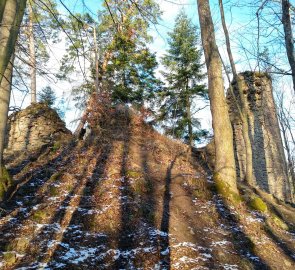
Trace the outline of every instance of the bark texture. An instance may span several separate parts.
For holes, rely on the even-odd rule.
[[[15,44],[24,12],[26,3],[26,0],[6,0],[5,3],[0,5],[0,14],[2,17],[0,28],[0,98],[0,164],[1,169],[3,165],[3,158],[4,144],[7,121],[10,98],[11,86],[11,81],[13,61],[13,55]],[[2,176],[2,170],[0,170],[0,176]]]
[[[0,133],[1,137],[0,144],[0,154],[1,152],[0,161],[0,168],[2,168],[3,164],[3,154],[5,145],[5,138],[6,130],[8,115],[9,106],[11,90],[11,85],[13,66],[12,64],[14,59],[13,55],[12,54],[11,60],[8,65],[6,69],[4,74],[4,78],[2,81],[0,85],[0,91],[1,95],[0,100]]]
[[[288,60],[292,71],[293,88],[295,92],[295,61],[294,42],[292,30],[290,12],[290,4],[288,0],[282,0],[282,20],[284,31],[285,39],[285,43]]]
[[[232,191],[237,191],[236,180],[236,173],[233,143],[233,135],[226,100],[225,101],[224,88],[222,74],[222,65],[216,43],[213,23],[209,4],[209,0],[197,0],[198,7],[202,41],[204,50],[206,63],[208,74],[209,95],[214,134],[215,150],[215,171],[222,180],[226,182]]]
[[[36,91],[36,61],[35,42],[34,33],[33,29],[33,25],[34,15],[32,5],[32,1],[29,1],[28,10],[29,8],[29,43],[30,63],[30,69],[31,89],[31,104],[37,102]]]
[[[7,0],[3,2],[1,0],[0,11],[1,20],[0,31],[0,85],[4,78],[4,74],[13,53],[16,40],[18,35],[19,29],[23,16],[26,4],[26,0]]]

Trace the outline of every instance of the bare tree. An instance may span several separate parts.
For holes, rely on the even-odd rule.
[[[20,26],[23,17],[26,4],[26,0],[5,0],[0,3],[6,2],[0,5],[1,10],[0,11],[1,24],[0,25],[0,89],[1,93],[0,104],[0,171],[0,177],[2,177],[3,155],[7,121],[11,89],[12,66],[14,49]]]
[[[32,4],[32,0],[29,0],[28,6],[29,14],[29,40],[29,46],[30,64],[30,68],[31,88],[31,103],[35,103],[37,102],[36,93],[36,59],[35,44],[35,40],[33,28],[33,18],[34,16]]]
[[[198,6],[201,34],[208,74],[209,95],[214,134],[215,150],[215,175],[218,176],[218,180],[224,181],[233,192],[237,192],[236,175],[236,171],[234,155],[233,138],[233,134],[229,116],[228,108],[225,100],[224,87],[222,73],[222,65],[215,39],[215,32],[208,0],[198,0],[197,2]]]
[[[292,111],[293,105],[291,100],[289,105],[286,106],[285,94],[284,90],[276,93],[276,97],[277,101],[276,103],[278,119],[280,127],[284,145],[285,151],[287,158],[287,166],[289,182],[292,192],[295,192],[295,148],[294,150],[295,143],[295,139],[293,135],[293,131],[295,124],[295,120],[292,115]]]
[[[282,0],[282,22],[284,29],[285,43],[288,60],[292,71],[293,88],[295,92],[295,59],[294,42],[292,30],[290,12],[290,4],[288,0]]]
[[[221,16],[222,24],[225,36],[226,42],[227,52],[229,57],[231,68],[233,75],[233,79],[236,83],[236,86],[238,90],[240,102],[235,105],[239,107],[238,109],[242,125],[243,139],[244,139],[246,154],[246,180],[248,184],[253,185],[253,169],[252,152],[252,148],[251,141],[249,135],[249,126],[248,119],[247,115],[248,109],[247,99],[243,92],[242,85],[242,77],[238,76],[233,56],[231,48],[230,40],[228,30],[226,24],[224,12],[223,4],[222,0],[219,0],[219,5]],[[230,85],[231,90],[232,89],[232,85]],[[234,95],[234,93],[231,94]]]

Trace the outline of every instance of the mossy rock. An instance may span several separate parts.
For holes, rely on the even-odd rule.
[[[54,153],[58,151],[61,147],[62,145],[61,141],[57,141],[53,144],[52,148],[52,152],[54,152]]]
[[[0,177],[0,200],[3,200],[4,197],[9,188],[11,187],[13,183],[12,179],[7,170],[4,166],[1,167],[2,177]]]
[[[243,200],[241,196],[236,192],[231,189],[228,183],[224,180],[222,178],[218,173],[215,173],[213,177],[215,184],[216,191],[223,197],[228,200],[235,205],[236,205],[240,204]]]
[[[258,211],[263,212],[267,212],[268,210],[267,206],[262,199],[256,196],[252,198],[251,199],[249,205],[252,209]]]
[[[126,176],[129,178],[135,179],[138,178],[142,178],[143,176],[143,174],[141,172],[129,170],[126,172]]]
[[[270,219],[271,217],[272,222],[278,227],[283,230],[288,230],[289,228],[287,224],[281,219],[276,215],[275,214],[271,214]]]
[[[49,190],[49,194],[50,196],[54,196],[54,197],[59,195],[59,188],[55,186],[50,186],[48,192]]]
[[[44,219],[45,221],[48,215],[46,211],[42,210],[38,210],[33,214],[32,218],[33,220],[40,223],[44,221]]]
[[[12,242],[6,245],[5,249],[7,252],[12,251],[16,251],[21,253],[25,252],[30,243],[29,239],[25,237],[21,237],[21,238],[16,239]]]
[[[16,253],[14,252],[4,252],[3,254],[3,258],[7,265],[10,266],[16,263],[17,259],[16,257]]]
[[[50,177],[49,181],[51,182],[55,182],[59,179],[62,174],[61,172],[57,172],[55,173]]]

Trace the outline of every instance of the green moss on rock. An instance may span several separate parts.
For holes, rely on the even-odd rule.
[[[49,181],[51,182],[55,182],[59,179],[62,174],[61,172],[57,172],[55,173],[50,177]]]
[[[49,189],[49,194],[52,196],[58,196],[59,195],[59,191],[58,187],[52,186],[50,186]]]
[[[47,217],[47,213],[43,210],[37,210],[33,215],[32,219],[37,222],[41,222],[40,223],[46,219]]]
[[[12,179],[4,165],[1,168],[1,172],[2,176],[0,178],[0,200],[3,200],[4,196],[8,189],[12,186],[13,182]]]
[[[55,153],[56,152],[60,149],[62,144],[61,141],[57,141],[53,144],[52,149],[52,151]]]
[[[7,265],[9,266],[15,264],[17,259],[16,257],[16,253],[14,252],[7,252],[3,253],[3,258]]]
[[[252,197],[254,198],[251,198],[249,205],[253,210],[256,210],[262,212],[267,212],[268,209],[267,206],[261,198],[257,197]]]
[[[29,239],[25,237],[21,237],[21,238],[16,239],[13,241],[7,244],[5,248],[5,251],[10,252],[12,251],[16,251],[21,253],[25,252],[30,243]]]
[[[275,214],[271,214],[271,217],[270,217],[274,224],[281,229],[286,230],[290,229],[289,228],[287,224],[281,219],[276,215]]]
[[[129,170],[129,171],[126,172],[126,176],[129,178],[133,178],[134,179],[143,177],[142,173],[141,172]]]
[[[217,193],[218,193],[223,197],[227,199],[235,205],[239,204],[243,201],[241,196],[237,193],[232,190],[231,189],[228,183],[225,182],[218,173],[215,173],[213,177],[213,178],[215,182],[215,186]]]

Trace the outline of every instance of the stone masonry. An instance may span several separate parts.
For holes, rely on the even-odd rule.
[[[287,175],[286,161],[276,111],[272,90],[272,84],[271,79],[267,74],[263,73],[246,72],[239,75],[243,82],[243,92],[247,99],[247,115],[249,123],[249,134],[252,146],[253,158],[254,181],[256,186],[282,200],[294,202],[294,192],[291,181]],[[246,157],[245,146],[242,131],[242,123],[238,111],[237,102],[239,102],[239,96],[235,81],[233,87],[234,97],[230,91],[228,91],[227,97],[234,136],[234,141],[238,179],[242,182],[245,178]]]
[[[43,146],[54,142],[62,137],[70,136],[71,132],[65,127],[65,123],[61,120],[56,111],[52,109],[45,104],[39,103],[31,105],[25,109],[14,113],[9,116],[8,125],[6,136],[6,146],[5,153],[7,154],[22,151],[31,151],[39,149]]]

